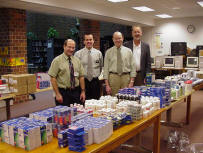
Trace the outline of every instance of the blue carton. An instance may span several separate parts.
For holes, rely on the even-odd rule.
[[[75,126],[71,127],[68,129],[68,132],[73,134],[77,134],[81,132],[84,132],[84,128],[80,128]]]
[[[69,150],[72,151],[81,152],[85,150],[85,147],[81,147],[69,146]]]

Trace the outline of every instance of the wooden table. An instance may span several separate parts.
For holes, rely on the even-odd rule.
[[[168,71],[171,77],[172,74],[172,71],[175,70],[179,72],[179,74],[185,72],[186,72],[185,68],[170,68],[164,67],[166,68],[152,68],[152,72],[156,73],[154,72],[157,71]]]
[[[13,99],[14,99],[15,95],[13,94],[7,94],[4,96],[0,97],[0,101],[3,100],[6,102],[6,115],[7,113],[6,117],[7,115],[7,120],[11,119],[10,118],[10,100]]]
[[[173,102],[168,106],[164,108],[163,108],[166,112],[166,121],[161,121],[161,124],[167,126],[177,127],[181,127],[185,124],[182,123],[176,123],[171,121],[172,119],[172,108],[178,104],[184,102],[186,102],[186,121],[185,123],[187,126],[190,122],[190,118],[191,114],[190,116],[191,108],[191,96],[193,92],[194,94],[194,89],[193,91],[189,93],[184,96],[182,96]],[[187,99],[186,100],[186,101],[183,100]]]
[[[203,88],[203,82],[199,84],[198,84],[193,87],[194,90],[199,90]]]
[[[48,87],[48,88],[41,89],[37,89],[36,92],[33,93],[37,93],[49,91],[54,89],[52,87]]]
[[[127,140],[133,137],[140,132],[149,126],[154,124],[153,137],[153,152],[156,153],[160,153],[160,122],[161,114],[164,110],[162,109],[153,113],[153,114],[146,118],[139,121],[135,121],[134,123],[120,127],[120,128],[114,131],[112,136],[101,144],[94,144],[86,147],[87,149],[82,153],[105,153],[109,152],[119,146]],[[63,149],[58,148],[57,140],[54,138],[54,140],[50,143],[34,150],[29,152],[30,153],[73,153],[72,151],[68,151],[68,147]],[[5,153],[28,153],[22,149],[14,147],[5,143],[0,142],[0,152]]]
[[[114,131],[112,136],[101,144],[94,144],[86,147],[87,149],[82,153],[105,153],[109,152],[122,144],[139,133],[143,130],[152,125],[154,125],[153,128],[153,153],[160,153],[160,124],[161,114],[166,111],[168,115],[167,120],[170,124],[171,120],[171,112],[173,107],[184,100],[184,98],[187,98],[187,108],[186,123],[190,124],[189,123],[190,119],[190,111],[191,95],[194,91],[184,96],[181,97],[170,105],[155,112],[151,115],[148,117],[139,121],[135,121],[134,123],[120,127],[120,128]],[[52,142],[29,152],[32,153],[73,153],[72,151],[68,151],[68,147],[63,149],[58,148],[57,139],[54,138]],[[0,143],[0,152],[5,153],[28,153],[25,150],[18,148],[12,146],[4,143]]]
[[[192,92],[187,94],[184,96],[183,96],[171,103],[171,105],[164,108],[166,111],[166,121],[161,121],[162,126],[163,125],[175,127],[182,127],[184,125],[189,125],[191,116],[190,114],[191,112],[191,95],[196,91],[201,89],[202,87],[203,89],[203,82],[199,84],[198,84],[193,87],[193,91]],[[186,102],[186,119],[185,123],[178,123],[172,122],[172,108],[176,105],[182,102]]]

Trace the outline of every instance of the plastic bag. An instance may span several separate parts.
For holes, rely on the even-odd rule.
[[[203,153],[203,143],[195,143],[191,144],[189,147],[188,145],[187,152],[188,153]]]
[[[176,130],[170,130],[169,132],[167,144],[168,149],[172,149],[177,152],[180,153],[188,153],[188,148],[190,144],[189,136],[185,133],[181,131],[182,132],[180,132]]]
[[[187,134],[183,132],[180,132],[179,137],[178,144],[176,148],[177,152],[182,153],[186,153],[187,152],[187,148],[190,144],[190,142],[189,138]]]
[[[170,130],[169,132],[167,146],[169,149],[176,149],[177,148],[177,144],[179,135],[178,131],[174,130]]]

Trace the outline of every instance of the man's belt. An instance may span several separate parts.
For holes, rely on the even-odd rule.
[[[60,88],[59,86],[59,90],[70,91],[78,90],[79,89],[79,85],[78,87],[72,88],[67,88],[69,87],[65,88]]]

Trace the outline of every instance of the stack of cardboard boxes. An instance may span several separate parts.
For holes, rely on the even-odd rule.
[[[26,92],[30,93],[32,93],[36,92],[36,75],[32,74],[28,74],[26,75],[27,77],[27,83],[28,89],[27,87],[28,91]]]
[[[5,79],[6,81],[9,85],[10,91],[15,94],[18,95],[22,95],[36,92],[36,76],[33,74],[19,74],[17,75],[13,74],[10,74],[6,75],[2,75],[2,79]]]

